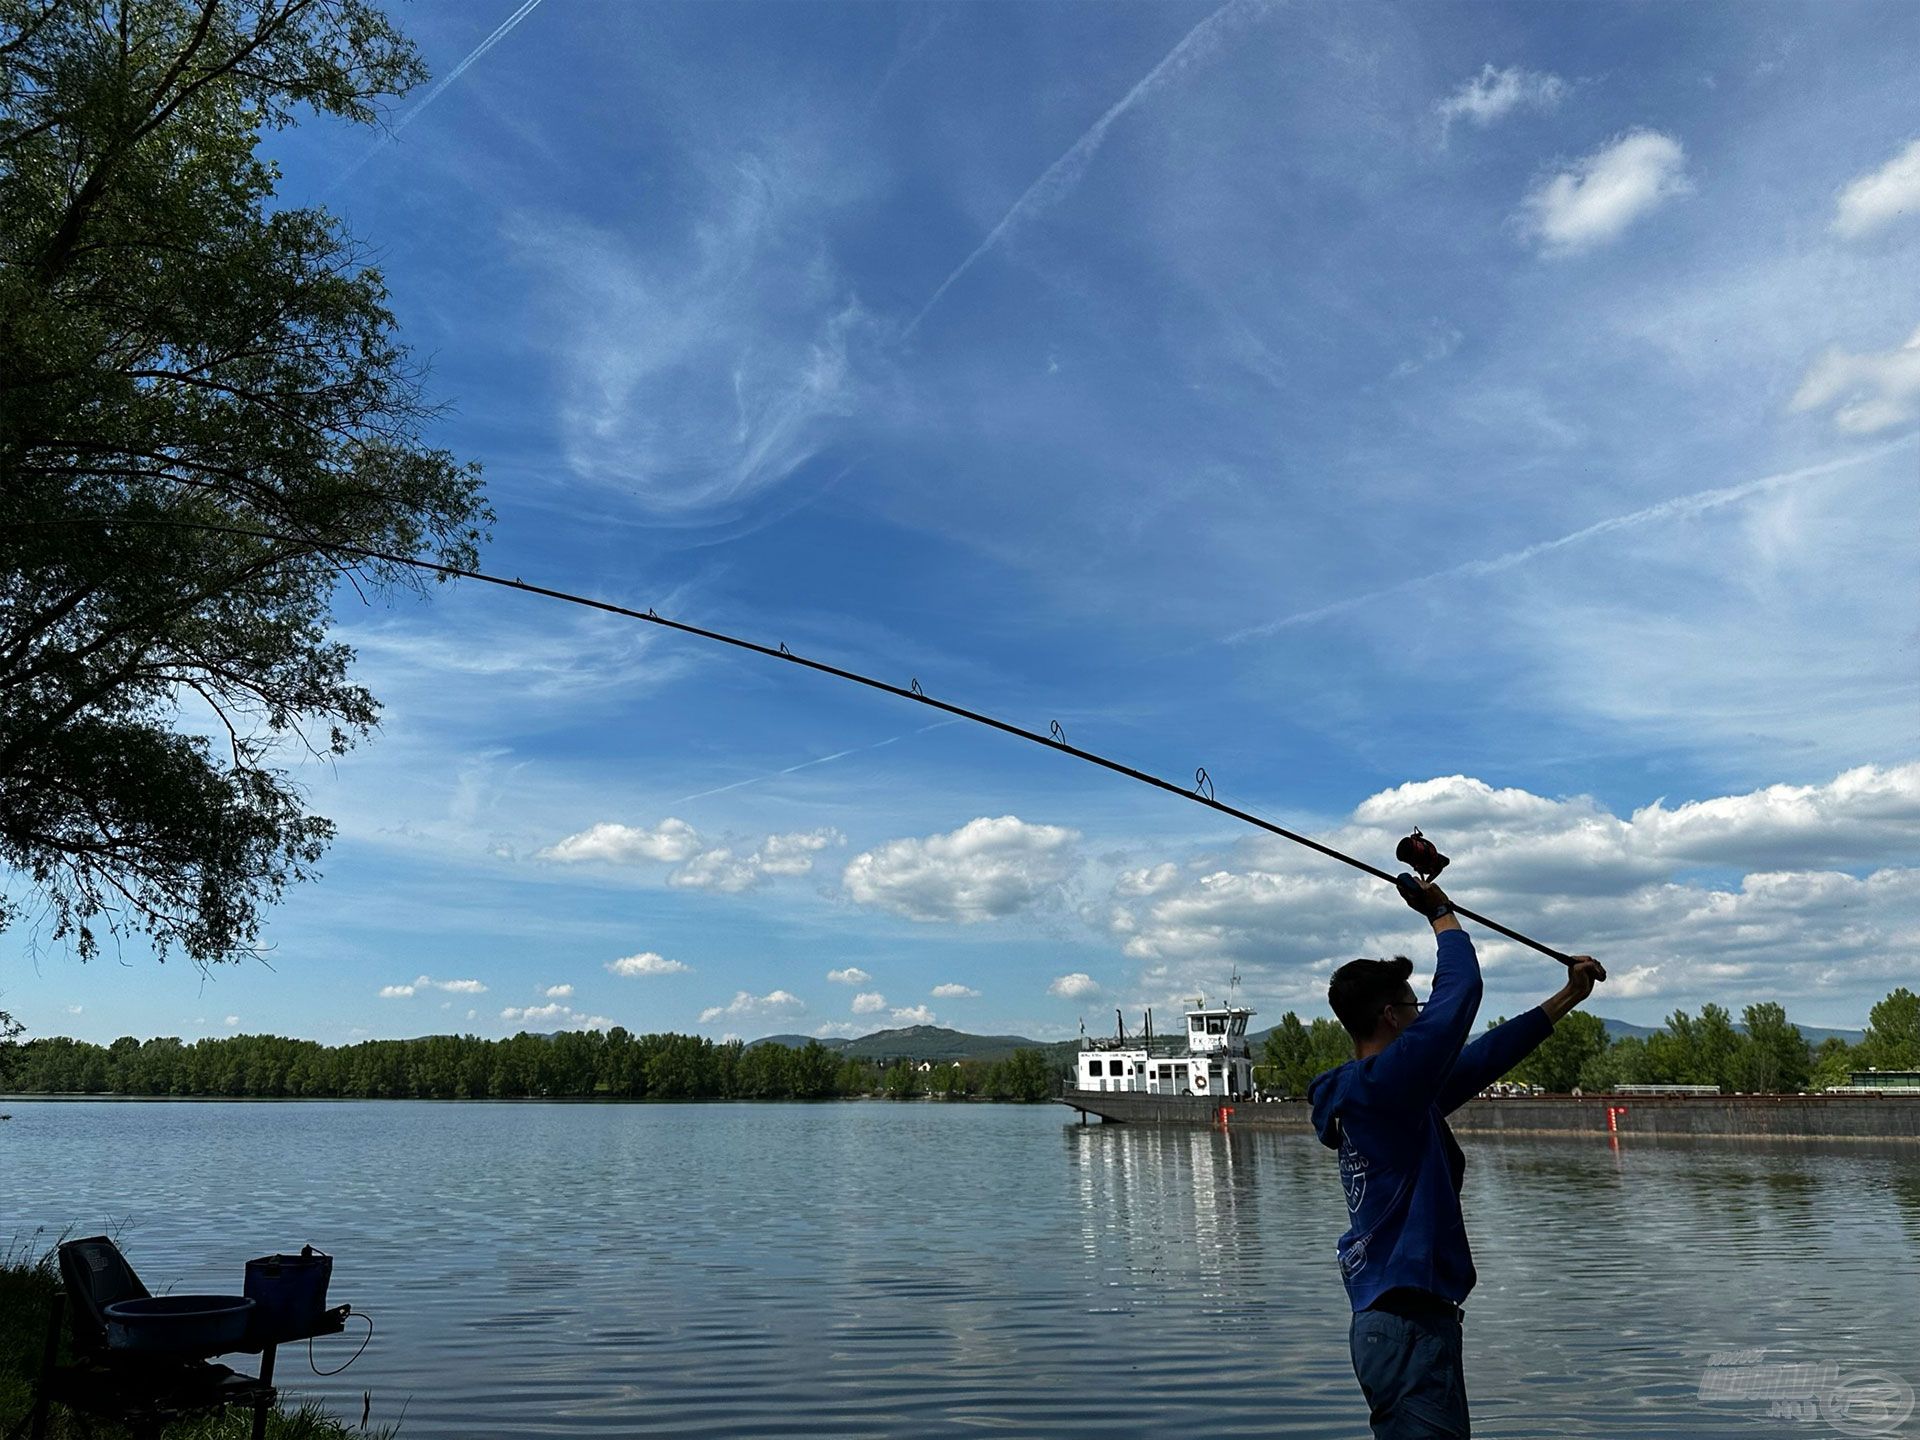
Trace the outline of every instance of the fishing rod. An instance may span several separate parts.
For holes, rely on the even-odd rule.
[[[650,605],[645,611],[527,581],[336,541],[307,538],[250,528],[180,520],[101,517],[95,520],[41,521],[28,523],[124,525],[170,527],[305,547],[321,554],[338,553],[429,572],[447,578],[471,580],[635,620],[805,668],[925,706],[1056,751],[1223,814],[1381,880],[1406,894],[1412,877],[1396,875],[1300,833],[1216,799],[1211,778],[1204,767],[1197,768],[1191,788],[1070,743],[1057,719],[1046,734],[926,694],[915,676],[906,687],[792,652],[783,642],[772,646],[657,614]],[[1417,829],[1397,845],[1396,856],[1431,882],[1449,861]],[[1569,966],[1576,958],[1456,903],[1455,914]]]

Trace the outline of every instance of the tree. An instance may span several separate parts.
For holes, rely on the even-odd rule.
[[[1904,987],[1898,987],[1870,1009],[1868,1026],[1857,1051],[1862,1064],[1879,1069],[1912,1069],[1920,1066],[1920,996]]]
[[[364,589],[418,582],[412,567],[348,555],[340,545],[470,569],[490,521],[475,470],[423,439],[432,410],[396,331],[381,277],[337,219],[318,209],[271,209],[276,171],[254,153],[264,130],[288,125],[302,108],[362,123],[424,76],[412,47],[367,0],[0,0],[0,577],[0,862],[26,880],[83,958],[96,953],[100,931],[147,934],[163,958],[175,947],[200,963],[233,957],[255,944],[264,907],[313,871],[332,832],[271,760],[289,742],[338,756],[376,724],[377,701],[349,678],[351,650],[326,638],[330,598],[342,577]],[[22,900],[0,901],[0,927]]]
[[[1767,1002],[1748,1005],[1743,1012],[1744,1035],[1735,1056],[1733,1068],[1735,1089],[1751,1093],[1796,1093],[1807,1089],[1812,1075],[1811,1051],[1799,1029],[1788,1020],[1781,1004]]]
[[[1590,1065],[1605,1054],[1610,1044],[1604,1020],[1585,1012],[1573,1011],[1561,1018],[1544,1041],[1512,1071],[1512,1077],[1552,1092],[1564,1093],[1582,1085],[1582,1076]]]

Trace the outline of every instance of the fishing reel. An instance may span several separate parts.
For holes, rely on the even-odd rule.
[[[1395,849],[1395,858],[1420,876],[1425,883],[1432,884],[1450,862],[1449,858],[1439,852],[1433,842],[1422,835],[1417,826],[1411,834],[1400,841]]]

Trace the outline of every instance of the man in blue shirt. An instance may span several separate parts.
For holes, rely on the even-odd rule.
[[[1408,983],[1411,960],[1355,960],[1337,970],[1329,987],[1329,1003],[1354,1041],[1356,1059],[1316,1077],[1308,1089],[1320,1141],[1337,1152],[1351,1223],[1338,1245],[1339,1261],[1354,1313],[1350,1334],[1354,1368],[1369,1405],[1376,1440],[1468,1437],[1470,1429],[1462,1366],[1460,1308],[1476,1281],[1459,1200],[1465,1160],[1443,1117],[1524,1060],[1606,974],[1592,957],[1575,957],[1564,988],[1537,1007],[1468,1042],[1483,991],[1477,956],[1443,891],[1403,875],[1398,882],[1408,904],[1430,920],[1438,940],[1431,998],[1422,1005]]]

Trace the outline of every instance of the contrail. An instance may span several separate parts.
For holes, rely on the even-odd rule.
[[[901,334],[902,341],[910,337],[952,286],[1002,239],[1014,225],[1031,213],[1060,200],[1079,182],[1115,121],[1182,71],[1210,56],[1225,28],[1242,14],[1265,8],[1254,0],[1229,0],[1192,28],[1153,69],[1105,113],[1021,195],[975,249],[944,279]]]
[[[901,740],[960,723],[958,720],[945,720],[863,746],[854,747],[799,763],[768,774],[752,777],[666,802],[673,805],[680,805],[696,799],[704,798],[794,773],[804,769],[838,760],[854,754],[886,747]]]
[[[524,0],[514,11],[429,90],[424,97],[401,117],[366,151],[346,168],[326,189],[330,193],[355,175],[369,161],[396,138],[398,134],[430,106],[477,61],[502,40],[541,4],[543,0]]]
[[[1705,490],[1674,498],[1640,510],[1605,519],[1568,534],[1485,559],[1471,561],[1240,630],[1225,637],[1225,643],[1236,643],[1311,623],[1447,579],[1487,576],[1511,569],[1540,556],[1607,533],[1667,519],[1697,515],[1759,494],[1862,465],[1912,447],[1920,436],[1918,432],[1872,450],[1722,488]]]

